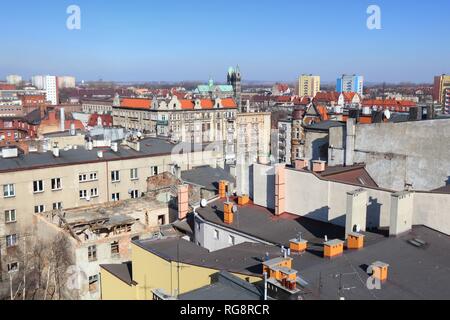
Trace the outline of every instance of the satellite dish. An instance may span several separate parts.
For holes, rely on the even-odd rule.
[[[389,120],[391,117],[391,112],[389,110],[385,110],[384,112],[384,116],[387,117],[385,118]]]
[[[354,226],[354,232],[359,233],[361,230],[360,224],[359,226],[358,224]]]
[[[200,204],[202,208],[205,208],[207,205],[207,200],[205,199],[201,199],[201,200]]]
[[[237,205],[233,205],[232,210],[233,213],[237,213],[238,212],[238,208]]]

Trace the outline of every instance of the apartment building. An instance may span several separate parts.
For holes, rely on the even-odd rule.
[[[320,76],[306,75],[304,74],[299,77],[298,84],[298,95],[301,97],[309,97],[313,98],[318,93],[316,92],[320,92]]]
[[[342,75],[341,77],[337,79],[336,90],[336,91],[340,93],[345,92],[354,92],[358,94],[362,97],[363,96],[364,80],[363,76],[353,75]]]
[[[147,178],[165,171],[173,172],[176,166],[184,170],[203,165],[216,165],[224,161],[222,153],[218,150],[193,150],[182,144],[175,145],[162,139],[150,138],[137,141],[128,141],[120,146],[115,145],[110,149],[93,149],[89,142],[86,147],[75,147],[67,151],[54,148],[53,152],[20,154],[17,149],[3,149],[0,164],[1,197],[0,204],[0,259],[2,271],[7,273],[8,257],[19,244],[20,234],[30,227],[32,215],[55,209],[79,207],[135,198],[147,190]]]
[[[450,75],[444,75],[434,77],[433,99],[435,101],[443,106],[443,113],[448,114],[450,113]]]
[[[111,114],[113,110],[113,101],[111,100],[85,100],[87,101],[82,101],[82,110],[84,113],[95,114],[93,113],[102,114]]]

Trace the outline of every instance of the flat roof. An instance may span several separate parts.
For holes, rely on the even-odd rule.
[[[280,251],[278,247],[255,243],[244,243],[224,249],[212,252],[191,242],[185,240],[181,238],[168,238],[160,240],[141,240],[133,241],[134,244],[158,256],[164,260],[194,265],[219,270],[225,270],[229,272],[262,277],[262,263],[267,253],[271,259],[280,256]]]
[[[216,168],[209,166],[200,166],[192,169],[181,172],[181,177],[184,181],[205,187],[206,189],[216,191],[214,190],[218,190],[218,185],[219,181],[224,180],[229,181],[227,182],[235,183],[235,178],[228,172],[220,167]]]
[[[10,158],[6,159],[0,158],[0,173],[4,172],[36,169],[59,166],[66,166],[78,164],[100,162],[137,158],[165,155],[169,155],[175,147],[186,145],[186,148],[180,147],[181,150],[192,150],[194,153],[196,150],[186,143],[176,144],[171,143],[167,140],[155,138],[147,138],[140,141],[140,151],[136,151],[126,146],[119,146],[118,152],[114,152],[109,148],[95,148],[92,150],[88,150],[83,147],[78,147],[77,149],[65,150],[61,149],[59,158],[54,157],[51,151],[40,153],[30,153],[26,155],[22,154],[15,158]],[[97,154],[98,151],[103,151],[103,157],[99,158]]]
[[[332,238],[345,238],[345,228],[328,223],[319,221],[296,215],[285,213],[279,216],[275,216],[269,209],[252,204],[242,206],[238,206],[238,211],[234,216],[234,220],[232,224],[225,224],[223,210],[224,198],[213,202],[206,207],[195,209],[200,217],[207,221],[257,238],[267,242],[281,246],[289,247],[291,239],[296,239],[301,232],[302,238],[310,243],[318,243],[322,244],[325,237]],[[233,198],[230,200],[234,201],[237,199]]]

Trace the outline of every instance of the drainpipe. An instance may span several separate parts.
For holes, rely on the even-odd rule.
[[[264,272],[264,301],[265,301],[269,300],[267,298],[267,272]]]

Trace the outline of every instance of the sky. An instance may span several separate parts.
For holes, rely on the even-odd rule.
[[[1,46],[0,53],[0,80],[9,74],[18,74],[27,79],[36,74],[73,75],[79,80],[150,81],[164,81],[207,80],[211,77],[220,82],[224,82],[228,67],[239,65],[244,80],[277,81],[294,81],[300,74],[309,73],[320,75],[323,82],[332,82],[343,73],[363,75],[367,82],[432,82],[433,76],[450,72],[450,51],[448,14],[450,10],[450,0],[419,1],[405,0],[308,0],[55,0],[2,1],[0,13]],[[81,11],[81,30],[69,30],[66,26],[68,5],[77,4]],[[381,30],[367,29],[367,7],[374,4],[381,8]]]

